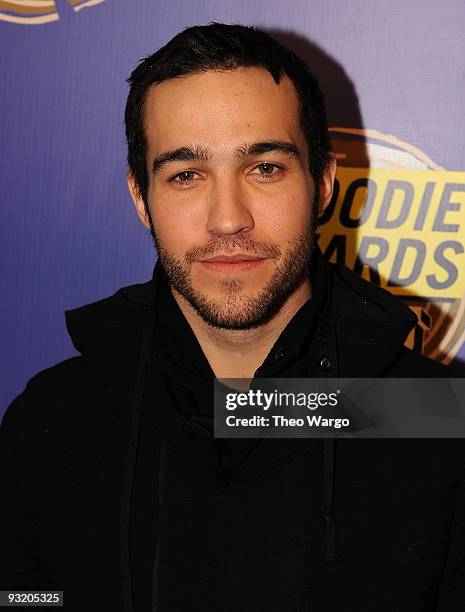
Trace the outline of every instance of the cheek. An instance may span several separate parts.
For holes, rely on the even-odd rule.
[[[199,233],[199,220],[192,211],[185,207],[181,213],[178,207],[171,206],[166,202],[161,203],[159,200],[154,200],[160,202],[151,206],[152,219],[158,239],[161,245],[170,252],[174,254],[182,255],[190,248],[201,240]]]
[[[306,231],[310,224],[312,212],[312,206],[311,199],[308,193],[300,193],[290,197],[288,193],[283,193],[272,205],[268,205],[260,209],[260,216],[256,218],[256,227],[259,232],[262,228],[276,242],[285,242],[301,235]]]

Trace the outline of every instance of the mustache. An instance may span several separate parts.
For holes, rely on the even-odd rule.
[[[191,264],[195,261],[209,256],[213,256],[217,254],[223,254],[232,253],[234,249],[239,249],[244,253],[259,257],[265,257],[273,259],[278,259],[281,255],[281,250],[278,245],[268,242],[255,241],[249,237],[243,236],[234,236],[232,237],[224,236],[220,238],[212,240],[204,246],[191,248],[187,251],[184,258],[186,263]]]

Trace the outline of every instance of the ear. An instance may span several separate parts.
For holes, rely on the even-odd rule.
[[[150,223],[148,218],[146,209],[145,204],[140,194],[140,191],[135,179],[133,173],[129,170],[127,174],[127,181],[128,189],[140,220],[146,228],[150,230]]]
[[[320,196],[318,210],[318,217],[322,215],[332,198],[337,165],[335,155],[331,153],[331,158],[324,171],[320,183]]]

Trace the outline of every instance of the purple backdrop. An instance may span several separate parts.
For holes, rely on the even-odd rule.
[[[432,0],[376,3],[366,0],[269,1],[265,2],[210,0],[187,2],[180,0],[107,0],[77,11],[65,0],[55,2],[59,20],[38,25],[11,23],[0,18],[1,73],[1,198],[3,214],[1,252],[3,271],[1,279],[2,375],[0,394],[0,417],[10,400],[21,391],[30,375],[75,353],[64,326],[64,310],[107,296],[123,285],[148,280],[152,271],[155,255],[149,238],[139,222],[126,191],[123,110],[127,93],[125,80],[139,59],[158,48],[182,28],[215,20],[256,25],[273,31],[313,58],[315,70],[327,94],[330,125],[373,128],[398,137],[421,149],[447,170],[464,170],[465,150],[463,101],[465,97],[465,3],[451,0],[441,3]]]

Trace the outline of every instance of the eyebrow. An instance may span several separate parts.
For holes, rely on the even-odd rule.
[[[283,153],[292,157],[301,158],[297,148],[293,143],[285,141],[274,140],[272,141],[257,142],[255,143],[242,145],[236,152],[236,157],[241,160],[246,157],[258,155],[273,152]]]
[[[154,159],[152,165],[152,173],[155,174],[165,165],[171,162],[178,161],[196,161],[207,162],[211,157],[211,153],[205,148],[199,146],[193,147],[185,146],[161,154]]]
[[[152,173],[155,174],[161,170],[163,166],[171,162],[180,161],[191,161],[208,162],[214,155],[206,148],[199,146],[193,147],[185,146],[161,154],[154,159],[152,165]],[[247,157],[265,154],[272,152],[276,152],[300,159],[300,155],[298,149],[293,143],[285,141],[274,140],[241,145],[235,152],[236,159],[241,160]]]

